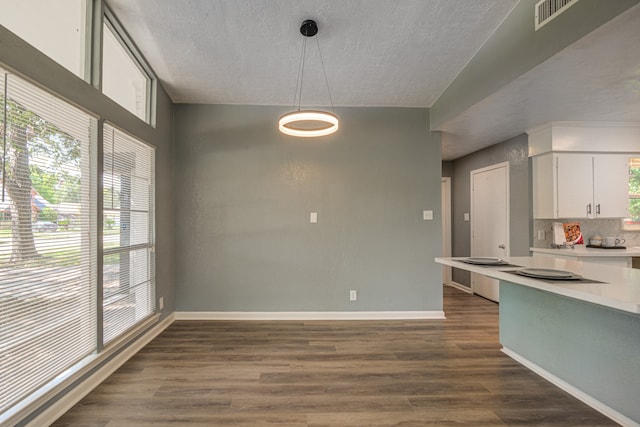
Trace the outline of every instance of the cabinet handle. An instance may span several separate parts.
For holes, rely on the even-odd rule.
[[[592,204],[588,204],[587,207],[587,215],[591,215],[592,211]]]
[[[596,207],[596,215],[600,215],[600,204],[597,204]]]

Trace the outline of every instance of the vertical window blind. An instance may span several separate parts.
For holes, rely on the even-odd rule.
[[[95,118],[5,70],[0,69],[0,144],[0,152],[2,156],[0,192],[0,415],[96,350],[97,335],[96,302],[97,277],[96,170],[96,142],[97,122]]]
[[[154,250],[154,149],[108,124],[104,124],[103,215],[103,343],[106,344],[153,313],[155,309],[154,276],[155,267]]]

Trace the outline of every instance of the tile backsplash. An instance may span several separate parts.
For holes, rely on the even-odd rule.
[[[622,221],[619,219],[570,219],[548,220],[536,219],[534,222],[534,234],[533,232],[534,242],[533,247],[544,248],[550,247],[552,242],[552,226],[553,222],[579,222],[582,233],[586,244],[588,244],[589,237],[598,234],[603,237],[612,236],[627,240],[623,245],[627,247],[640,247],[640,232],[636,231],[626,231],[622,230]],[[545,240],[537,240],[539,230],[543,230],[545,235]]]

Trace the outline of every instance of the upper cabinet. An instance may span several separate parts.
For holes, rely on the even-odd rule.
[[[640,124],[613,124],[597,123],[553,122],[529,131],[529,155],[532,159],[533,193],[533,218],[624,218],[628,216],[629,196],[629,159],[637,156],[640,149]]]
[[[595,217],[604,218],[625,218],[629,216],[629,162],[632,156],[628,155],[597,155],[593,156],[593,213]]]
[[[576,152],[599,153],[638,153],[640,149],[640,123],[593,123],[571,122],[551,122],[527,131],[528,137],[529,157],[552,152]]]
[[[553,154],[556,177],[555,190],[551,192],[556,194],[556,201],[555,214],[554,218],[580,218],[593,217],[594,211],[593,190],[594,192],[593,173],[593,156],[581,154]]]
[[[533,199],[534,218],[625,218],[628,214],[629,155],[621,154],[550,153],[533,157]]]

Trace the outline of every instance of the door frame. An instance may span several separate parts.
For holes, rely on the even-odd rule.
[[[452,211],[451,186],[452,182],[451,177],[441,177],[442,221],[442,257],[452,257],[452,228],[451,224],[452,218]],[[452,268],[449,266],[443,266],[443,284],[447,285],[451,284],[452,278]]]

